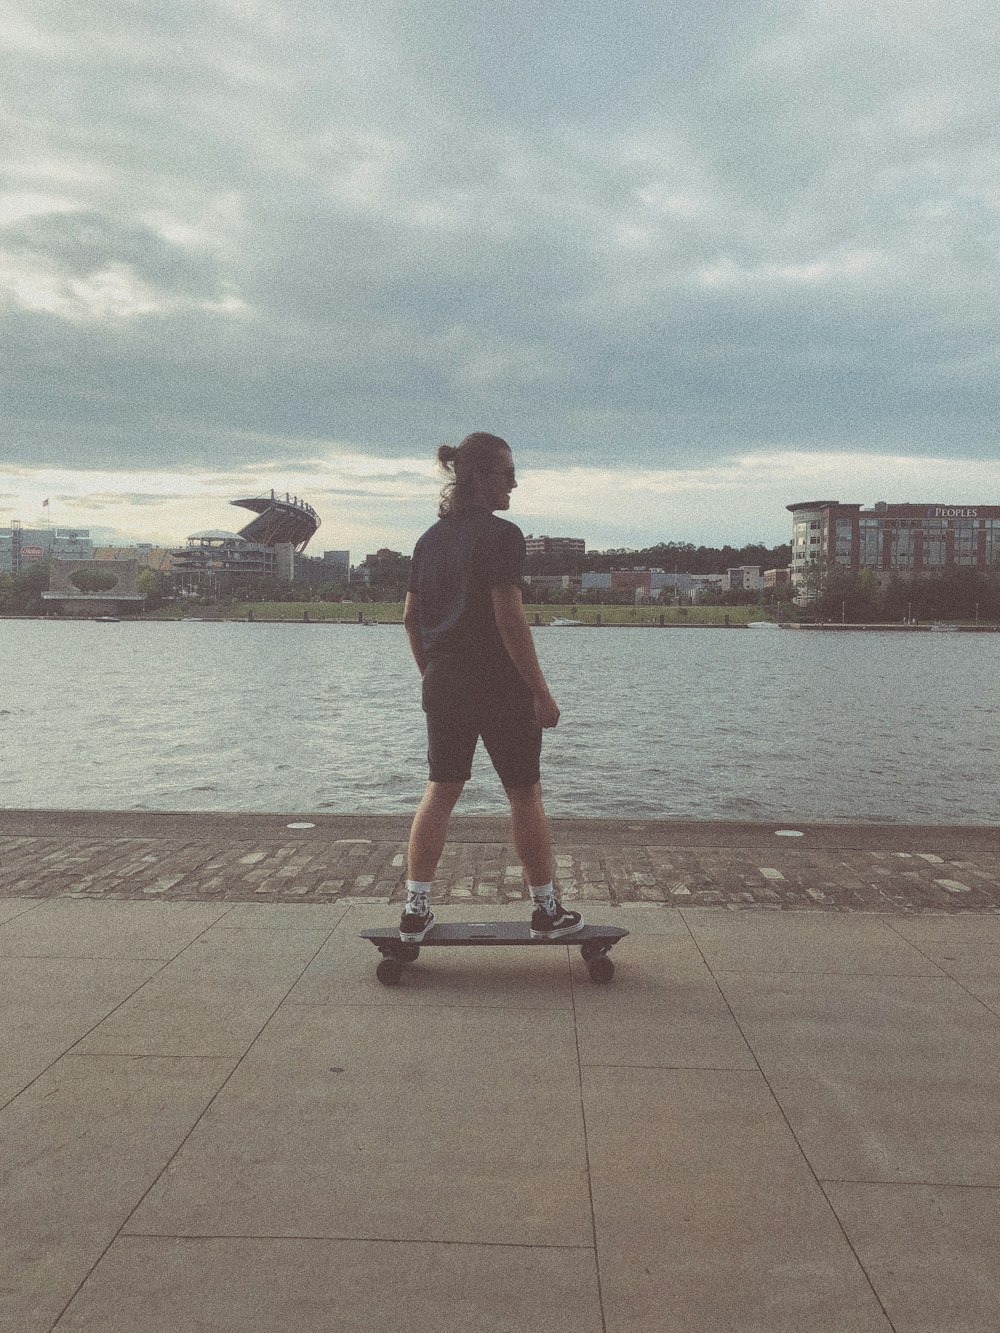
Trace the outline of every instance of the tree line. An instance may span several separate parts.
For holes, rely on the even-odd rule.
[[[951,566],[939,573],[908,578],[895,576],[883,587],[872,570],[853,571],[834,566],[828,570],[813,570],[806,577],[813,580],[816,600],[804,610],[802,618],[831,622],[843,620],[848,623],[879,623],[913,621],[1000,621],[1000,567],[981,573],[967,567]]]
[[[755,543],[736,548],[728,544],[718,548],[679,542],[662,542],[643,549],[619,548],[581,553],[532,554],[527,557],[525,568],[527,574],[579,575],[585,572],[605,572],[646,568],[658,568],[668,572],[696,574],[724,573],[730,568],[744,565],[759,566],[761,570],[790,567],[792,547],[788,543],[770,547]]]
[[[835,565],[826,569],[816,564],[806,573],[807,585],[814,599],[801,609],[790,604],[794,591],[789,582],[761,592],[705,590],[698,599],[704,604],[757,604],[782,618],[857,623],[958,620],[1000,622],[1000,565],[985,573],[956,565],[936,574],[906,578],[896,575],[884,586],[871,570],[851,571]],[[205,583],[197,603],[324,601],[382,602],[403,600],[410,571],[411,557],[388,551],[369,566],[369,584],[324,582],[310,586],[274,578],[220,575]],[[591,570],[599,557],[610,568],[660,567],[674,572],[663,552],[686,549],[693,563],[687,570],[678,564],[678,572],[711,573],[742,564],[781,568],[780,557],[789,547],[697,548],[669,542],[640,551],[593,552],[581,558]],[[40,596],[49,586],[49,561],[38,561],[15,575],[0,573],[0,615],[42,615],[51,609]],[[635,602],[632,590],[573,590],[532,588],[530,601],[557,604],[623,604]],[[138,579],[149,611],[176,596],[178,579],[165,572],[142,569]],[[558,569],[537,567],[554,557],[530,557],[526,573],[572,573],[562,557]],[[672,590],[664,589],[664,600],[670,599]]]
[[[42,597],[42,593],[49,590],[50,576],[50,561],[46,559],[32,562],[16,574],[0,572],[0,614],[34,616],[49,613],[52,609]],[[172,579],[166,574],[149,569],[140,569],[139,574],[139,589],[146,598],[145,609],[153,609],[171,596],[174,590]],[[98,578],[88,586],[86,578],[79,575],[74,577],[82,591],[100,592],[109,585],[107,578]]]
[[[42,613],[45,605],[40,594],[49,588],[49,561],[41,561],[29,566],[18,574],[0,573],[0,613],[11,615],[37,615]]]

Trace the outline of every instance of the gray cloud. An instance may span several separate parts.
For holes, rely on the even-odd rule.
[[[116,265],[124,266],[155,290],[172,293],[179,292],[204,299],[217,294],[218,266],[205,256],[184,251],[168,243],[147,226],[126,222],[90,210],[58,213],[26,218],[3,229],[0,238],[7,252],[29,259],[54,261],[69,279],[87,279]]]
[[[891,5],[686,6],[509,3],[484,9],[437,0],[324,7],[304,0],[274,12],[229,6],[108,8],[99,33],[81,10],[51,5],[33,48],[20,53],[7,127],[21,147],[9,166],[10,189],[51,197],[52,207],[10,223],[2,239],[14,285],[0,327],[6,350],[2,389],[15,460],[67,465],[221,467],[349,445],[389,457],[423,452],[474,427],[498,429],[535,465],[590,462],[680,466],[773,447],[995,458],[997,253],[996,156],[991,95],[999,74],[991,7],[931,2],[902,24]]]
[[[158,508],[173,501],[190,501],[190,495],[178,493],[147,494],[112,491],[94,491],[78,495],[60,495],[53,497],[61,507],[88,509],[95,507],[112,506],[118,508]]]

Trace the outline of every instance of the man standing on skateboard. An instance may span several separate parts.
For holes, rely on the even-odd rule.
[[[449,818],[470,774],[473,755],[481,735],[510,803],[513,840],[528,881],[533,904],[530,936],[549,940],[583,928],[582,914],[564,909],[555,896],[550,832],[541,797],[539,761],[543,728],[556,727],[560,713],[541,671],[523,606],[521,580],[526,548],[521,530],[495,513],[509,508],[511,491],[517,486],[511,449],[500,437],[476,431],[455,447],[443,445],[436,455],[449,480],[442,494],[438,520],[416,543],[403,621],[422,680],[422,701],[427,723],[430,778],[412,824],[408,850],[407,902],[400,921],[400,939],[419,943],[435,923],[429,900],[433,876],[444,847]]]

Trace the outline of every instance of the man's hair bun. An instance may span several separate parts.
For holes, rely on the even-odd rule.
[[[483,504],[480,482],[501,462],[509,462],[508,454],[509,446],[501,437],[485,432],[472,432],[456,445],[445,444],[438,447],[436,456],[439,465],[445,474],[445,483],[438,512],[440,518],[455,516]]]

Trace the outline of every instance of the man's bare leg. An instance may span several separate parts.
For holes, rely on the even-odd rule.
[[[408,849],[408,880],[427,883],[432,881],[445,844],[449,818],[463,790],[464,782],[448,783],[430,781],[427,785],[424,795],[416,811],[411,828]]]
[[[553,861],[549,823],[542,804],[540,783],[528,788],[506,789],[511,808],[512,828],[515,846],[527,878],[533,907],[530,932],[532,938],[557,938],[580,930],[584,924],[582,913],[565,909],[556,897],[553,879]]]
[[[529,886],[542,886],[550,884],[553,879],[553,864],[550,829],[542,802],[540,782],[530,787],[505,789],[510,803],[513,839],[517,853],[527,877]]]

